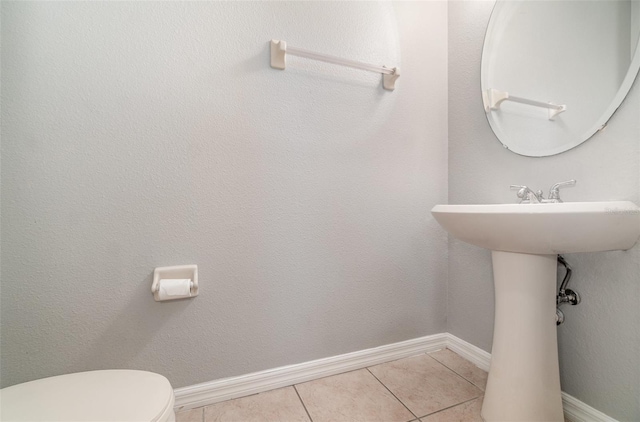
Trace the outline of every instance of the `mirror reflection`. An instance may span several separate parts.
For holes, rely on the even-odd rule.
[[[497,0],[486,34],[482,57],[481,86],[485,111],[491,127],[505,147],[518,154],[530,156],[546,156],[560,153],[577,146],[604,128],[610,118],[623,101],[640,68],[640,54],[638,47],[640,35],[640,0],[596,1],[528,1]]]

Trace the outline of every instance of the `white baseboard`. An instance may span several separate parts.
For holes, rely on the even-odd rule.
[[[616,420],[593,408],[566,393],[562,392],[563,407],[566,420],[573,422],[617,422]]]
[[[445,348],[447,344],[447,335],[442,333],[341,355],[263,371],[236,377],[227,378],[176,389],[175,394],[175,411],[189,409],[262,392],[362,368],[427,352],[431,352]]]
[[[485,371],[489,370],[491,355],[487,352],[449,333],[442,333],[341,355],[263,371],[245,375],[217,380],[175,389],[175,410],[179,411],[207,405],[235,398],[241,397],[366,367],[423,353],[427,353],[448,348]],[[572,422],[616,422],[615,420],[569,395],[562,392],[563,407],[566,419]]]
[[[445,333],[447,341],[447,348],[453,351],[462,357],[471,362],[488,373],[491,360],[491,354],[449,333]]]

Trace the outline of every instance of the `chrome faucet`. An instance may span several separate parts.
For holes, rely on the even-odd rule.
[[[552,202],[559,203],[563,202],[560,197],[560,188],[562,187],[575,186],[577,182],[573,179],[568,181],[556,183],[550,189],[548,198],[547,202]]]
[[[526,186],[516,185],[512,185],[509,187],[513,190],[518,190],[517,197],[521,199],[519,203],[529,203],[531,204],[540,203],[544,200],[542,191],[535,192]]]
[[[535,191],[535,192],[526,186],[520,185],[512,185],[509,187],[513,190],[518,190],[517,197],[520,198],[520,203],[523,204],[555,203],[561,203],[563,202],[560,197],[560,188],[568,186],[573,186],[576,184],[576,180],[572,180],[556,183],[550,189],[548,199],[544,199],[542,190]]]

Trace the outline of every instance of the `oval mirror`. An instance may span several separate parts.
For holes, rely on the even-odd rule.
[[[489,22],[482,53],[481,86],[484,106],[491,128],[505,147],[518,154],[539,157],[557,154],[575,147],[591,137],[604,127],[625,98],[635,79],[640,65],[639,37],[640,31],[640,0],[595,1],[569,0],[546,1],[524,0],[497,0]]]

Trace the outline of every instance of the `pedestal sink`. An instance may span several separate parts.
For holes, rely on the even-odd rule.
[[[460,205],[437,205],[431,211],[436,220],[453,236],[467,243],[492,250],[495,292],[495,315],[491,365],[481,415],[485,421],[527,421],[563,421],[555,318],[556,300],[557,254],[631,249],[640,237],[640,208],[632,202],[625,201],[534,204]]]

